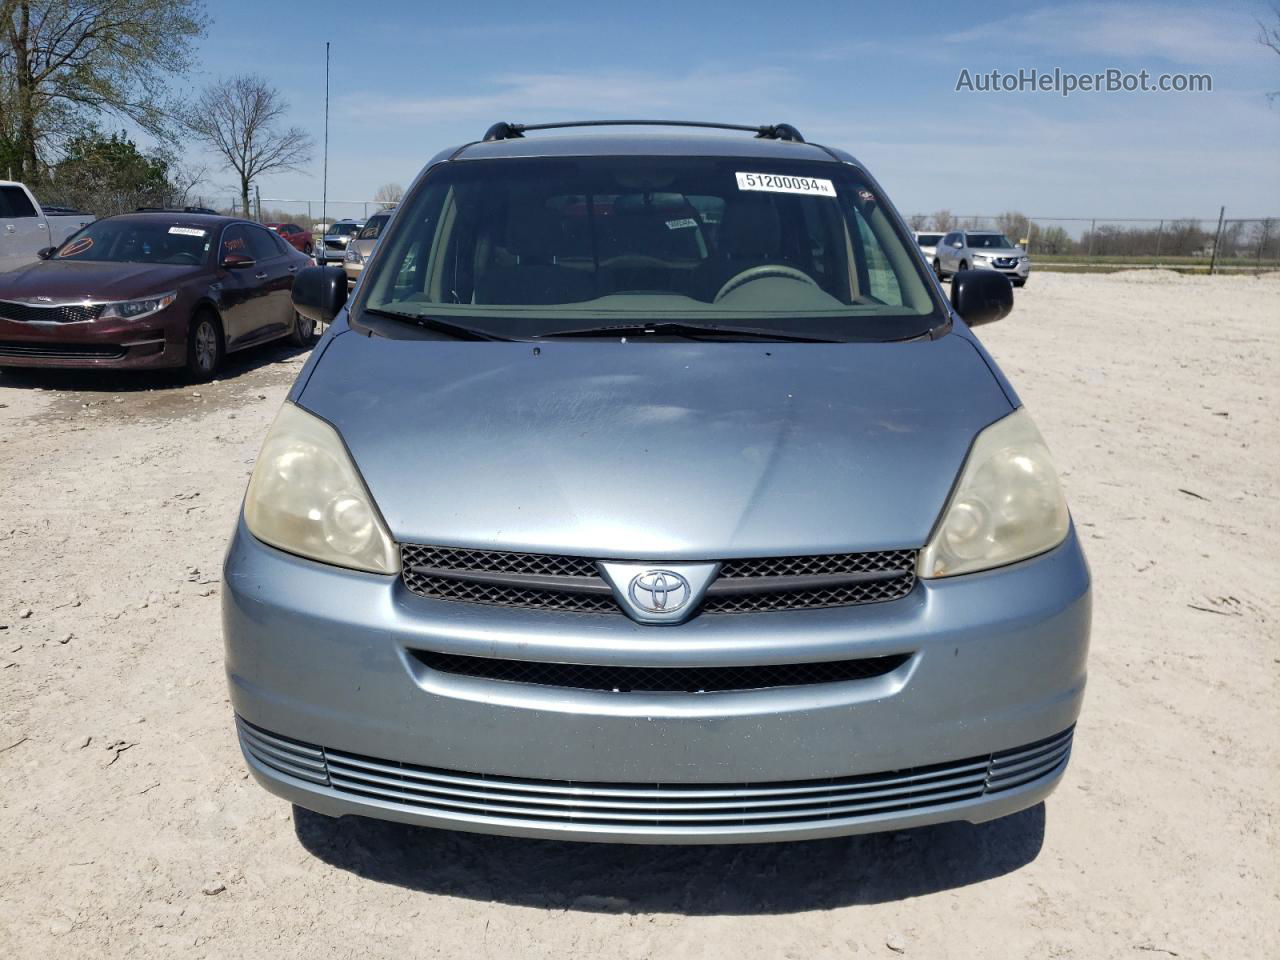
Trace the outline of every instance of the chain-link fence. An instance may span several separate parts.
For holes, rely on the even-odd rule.
[[[256,197],[251,199],[250,218],[266,223],[294,223],[303,228],[315,231],[323,225],[346,219],[363,221],[376,212],[393,205],[386,201],[370,200],[302,200]],[[239,196],[223,200],[214,205],[219,212],[235,216],[243,215]]]
[[[998,230],[1023,247],[1034,257],[1037,268],[1100,270],[1120,268],[1167,268],[1199,272],[1254,272],[1280,269],[1280,217],[1135,219],[1129,218],[1031,217],[1014,212],[997,215],[912,215],[908,219],[914,229],[944,233],[957,229]]]

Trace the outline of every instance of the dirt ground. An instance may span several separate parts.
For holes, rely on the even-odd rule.
[[[220,382],[194,388],[166,379],[0,372],[0,957],[380,958],[385,957],[809,957],[1272,958],[1280,955],[1280,628],[1280,444],[1280,278],[1190,277],[1151,271],[1107,276],[1035,275],[1010,318],[980,332],[1038,420],[1056,456],[1094,573],[1096,597],[1090,686],[1070,770],[1048,803],[1003,821],[792,845],[712,848],[589,846],[453,834],[351,819],[334,822],[292,809],[248,780],[234,737],[223,672],[219,617],[219,561],[262,436],[304,357],[272,349],[239,359]]]

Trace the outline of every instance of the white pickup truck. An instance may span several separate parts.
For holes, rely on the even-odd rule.
[[[0,180],[0,272],[8,271],[37,260],[40,249],[60,245],[67,237],[95,219],[92,215],[76,212],[63,213],[58,210],[49,216],[25,185],[17,182]]]

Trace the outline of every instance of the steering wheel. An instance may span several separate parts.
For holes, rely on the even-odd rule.
[[[764,264],[745,269],[725,282],[714,297],[713,302],[719,302],[732,291],[750,282],[768,277],[779,277],[803,282],[813,286],[819,285],[814,279],[801,270],[780,264]]]

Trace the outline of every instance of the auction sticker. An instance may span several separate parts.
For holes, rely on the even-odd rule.
[[[94,238],[86,236],[76,239],[62,249],[58,254],[59,258],[72,257],[85,252],[91,248],[94,244]]]
[[[836,197],[836,191],[831,180],[825,179],[794,176],[745,172],[736,172],[738,189],[780,193]]]
[[[691,218],[680,219],[665,221],[667,227],[672,230],[697,227],[697,221]]]
[[[198,237],[205,237],[206,231],[202,229],[176,226],[171,226],[168,231],[169,234]]]

